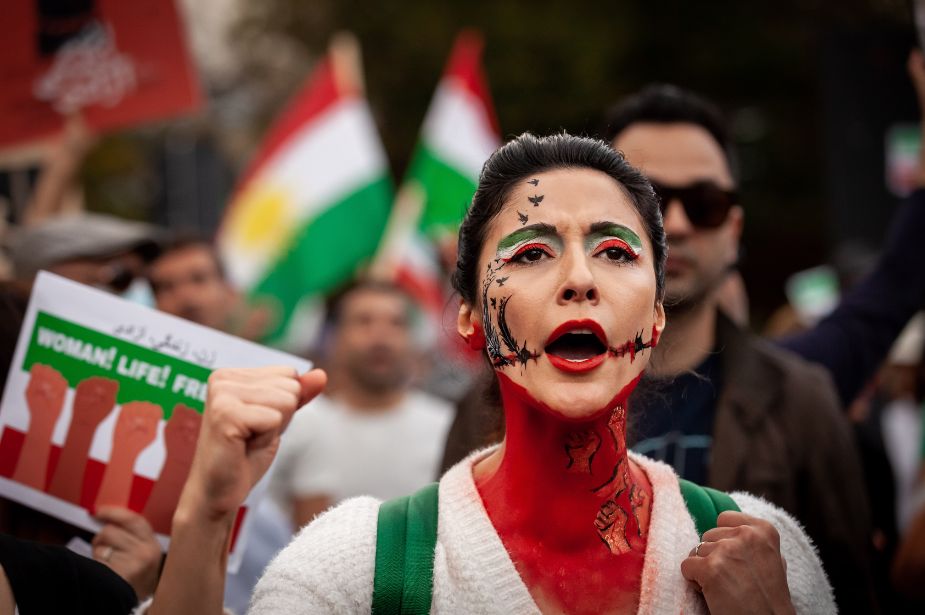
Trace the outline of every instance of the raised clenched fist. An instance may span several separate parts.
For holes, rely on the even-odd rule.
[[[35,363],[30,370],[30,380],[25,393],[26,401],[30,416],[30,424],[13,477],[17,481],[39,490],[44,490],[47,475],[48,461],[54,428],[60,416],[68,388],[68,383],[60,372],[49,366]]]
[[[265,368],[216,370],[210,378],[204,420],[194,461],[178,510],[216,518],[233,516],[251,489],[268,469],[278,449],[281,435],[295,411],[319,393],[326,383],[326,375],[318,369],[301,375],[292,367],[263,367]]]

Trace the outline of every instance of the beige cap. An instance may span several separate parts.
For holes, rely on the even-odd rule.
[[[131,251],[137,251],[147,260],[153,259],[159,251],[159,241],[163,232],[153,225],[130,221],[102,214],[82,213],[60,216],[30,227],[9,228],[5,243],[17,277],[24,278],[33,276],[40,270],[65,261],[83,258],[104,258]]]

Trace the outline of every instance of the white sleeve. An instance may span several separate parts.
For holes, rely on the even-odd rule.
[[[379,505],[379,501],[369,497],[352,498],[324,513],[303,529],[289,545],[270,563],[255,589],[249,611],[249,615],[308,615],[318,613],[328,613],[368,615],[371,609],[375,564],[376,533]]]
[[[743,513],[763,519],[774,525],[780,535],[781,553],[787,564],[787,579],[791,597],[796,613],[801,614],[837,614],[837,609],[832,588],[828,580],[819,557],[812,542],[797,520],[783,510],[758,497],[742,492],[731,494]]]

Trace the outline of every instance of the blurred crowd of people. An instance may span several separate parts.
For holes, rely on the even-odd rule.
[[[721,116],[711,102],[673,86],[652,86],[611,109],[603,137],[646,175],[665,204],[664,223],[669,245],[666,306],[668,324],[647,375],[632,401],[630,437],[634,450],[670,464],[684,478],[728,492],[747,490],[795,515],[815,543],[842,612],[921,612],[925,601],[925,481],[923,413],[925,398],[925,320],[915,314],[925,306],[925,265],[918,242],[925,229],[925,154],[919,167],[918,188],[901,208],[876,264],[852,289],[844,289],[837,308],[817,323],[771,340],[749,331],[747,297],[736,268],[747,203],[739,202],[733,148]],[[358,494],[387,499],[414,492],[474,450],[499,441],[504,431],[497,394],[478,371],[466,376],[475,382],[461,399],[443,399],[423,390],[428,364],[440,360],[439,352],[428,354],[414,343],[414,305],[401,287],[388,281],[359,279],[330,299],[324,333],[310,356],[329,373],[329,388],[292,419],[271,472],[270,496],[259,508],[242,569],[227,580],[225,605],[242,613],[260,574],[293,533],[333,505]],[[0,285],[0,374],[9,370],[32,279],[41,269],[151,305],[161,311],[248,339],[258,340],[269,316],[234,288],[210,239],[82,211],[71,193],[80,163],[93,139],[73,125],[41,174],[26,215],[5,233],[8,279]],[[100,531],[92,535],[7,500],[0,503],[1,563],[20,613],[55,612],[76,595],[109,597],[86,602],[86,612],[124,612],[155,593],[164,556],[149,524],[139,514],[119,509],[99,509]],[[25,550],[19,539],[63,546],[77,535],[91,544],[93,561],[56,549]],[[42,592],[26,570],[61,571],[74,583],[58,592]],[[910,58],[910,75],[925,109],[925,64],[917,53]]]

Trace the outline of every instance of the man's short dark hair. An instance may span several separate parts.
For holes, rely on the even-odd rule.
[[[642,123],[670,124],[677,123],[686,123],[698,126],[706,130],[720,146],[725,155],[731,171],[736,175],[736,161],[733,148],[722,113],[716,105],[695,93],[670,84],[653,84],[632,95],[609,109],[606,115],[603,133],[607,141],[612,144],[617,136],[633,124]]]
[[[159,250],[156,257],[152,261],[152,263],[163,257],[172,253],[192,248],[202,248],[208,251],[214,262],[218,273],[222,280],[227,279],[224,265],[213,241],[205,236],[196,232],[190,231],[179,231],[168,236],[159,242]]]
[[[351,282],[329,297],[327,304],[327,315],[326,319],[329,326],[336,328],[340,323],[343,313],[344,306],[349,297],[359,292],[370,292],[395,295],[403,299],[407,305],[410,319],[410,312],[413,308],[413,299],[404,288],[390,281],[369,279],[360,279]]]

